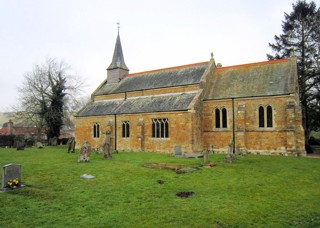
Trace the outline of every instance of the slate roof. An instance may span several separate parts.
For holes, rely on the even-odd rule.
[[[293,93],[294,91],[294,79],[296,76],[294,73],[296,70],[290,59],[281,59],[279,60],[269,61],[257,63],[226,67],[218,68],[214,75],[214,82],[206,99],[221,99],[226,98],[249,97],[260,96],[279,95]]]
[[[119,83],[109,84],[106,82],[99,88],[95,91],[93,95],[103,95],[121,93],[126,92],[143,90],[161,88],[187,85],[196,84],[200,82],[201,77],[206,69],[209,63],[208,62],[199,63],[188,65],[157,70],[126,75]]]
[[[129,114],[142,113],[163,112],[178,111],[187,110],[190,104],[196,95],[196,91],[191,93],[182,93],[166,95],[161,95],[148,96],[136,97],[125,99],[120,99],[100,101],[95,101],[88,104],[83,109],[79,111],[77,115],[78,117],[93,116],[97,116],[119,114]]]
[[[107,69],[109,70],[119,68],[126,70],[129,70],[125,63],[123,54],[122,47],[120,39],[120,37],[119,33],[118,33],[116,42],[114,52],[112,61],[110,65]]]

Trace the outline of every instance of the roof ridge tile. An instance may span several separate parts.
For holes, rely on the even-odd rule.
[[[260,65],[273,64],[285,62],[289,61],[289,59],[287,58],[282,58],[284,59],[270,60],[259,62],[250,63],[234,65],[222,67],[217,68],[217,70],[221,70],[233,68],[242,67],[247,67],[256,65]]]
[[[175,66],[166,68],[162,68],[153,70],[145,71],[134,73],[132,73],[124,75],[124,77],[130,77],[138,75],[146,74],[150,73],[154,73],[163,71],[179,69],[184,68],[203,65],[206,64],[207,64],[210,62],[208,61],[204,62],[202,62],[190,64]]]

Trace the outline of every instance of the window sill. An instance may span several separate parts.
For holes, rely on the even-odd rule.
[[[170,140],[170,138],[150,138],[153,140]]]
[[[255,130],[259,131],[263,131],[261,132],[266,131],[275,131],[275,128],[271,127],[273,128],[259,128]]]

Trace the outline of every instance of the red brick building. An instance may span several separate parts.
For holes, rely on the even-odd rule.
[[[35,127],[17,127],[13,124],[12,120],[9,120],[9,122],[5,123],[3,127],[0,130],[0,135],[10,135],[19,136],[23,136],[26,138],[30,138],[34,136],[36,136],[37,132],[37,128]]]

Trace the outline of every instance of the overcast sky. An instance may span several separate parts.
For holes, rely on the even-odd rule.
[[[226,66],[262,61],[266,61],[266,53],[271,53],[268,42],[274,42],[274,35],[282,34],[281,23],[284,18],[284,12],[291,13],[293,0],[225,0],[221,1],[209,0],[86,0],[0,0],[0,112],[11,111],[10,106],[17,103],[17,87],[23,83],[25,73],[30,72],[35,64],[43,64],[48,57],[63,60],[72,67],[72,72],[82,78],[87,85],[84,95],[89,96],[93,91],[106,77],[106,68],[111,62],[117,34],[117,22],[120,22],[120,35],[125,61],[131,73],[207,61],[211,58],[209,53],[213,52],[216,62]]]

